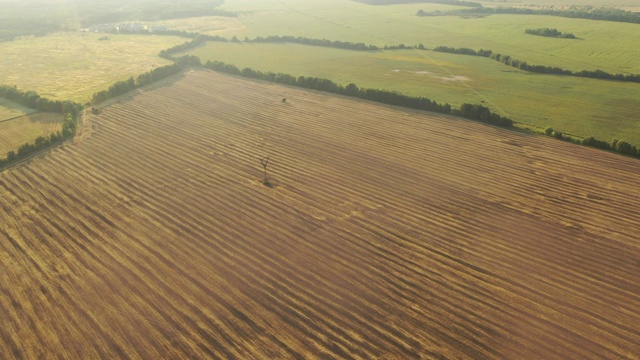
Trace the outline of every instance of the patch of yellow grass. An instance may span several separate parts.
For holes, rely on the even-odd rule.
[[[38,136],[47,136],[55,132],[60,130],[63,118],[62,114],[48,113],[38,113],[24,116],[11,120],[0,122],[0,158],[4,158],[7,152],[11,150],[16,151],[22,145],[26,143],[33,143]]]
[[[158,57],[159,51],[187,41],[179,37],[142,35],[120,35],[79,32],[56,33],[43,37],[29,37],[10,42],[0,43],[0,51],[4,63],[0,68],[0,78],[4,84],[16,85],[20,90],[35,90],[42,96],[53,99],[68,100],[86,102],[93,93],[104,89],[117,82],[169,63],[169,61]],[[108,37],[108,40],[98,40],[102,37]]]

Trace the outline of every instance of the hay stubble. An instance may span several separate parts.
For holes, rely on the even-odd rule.
[[[204,71],[192,71],[170,86],[159,87],[115,104],[90,119],[91,135],[0,175],[0,309],[4,323],[0,330],[0,358],[33,358],[52,353],[77,358],[196,358],[200,357],[243,358],[378,358],[455,357],[477,358],[617,358],[638,356],[640,335],[640,240],[637,160],[543,138],[505,131],[466,121],[234,78]],[[272,189],[263,185],[260,158],[268,155]]]

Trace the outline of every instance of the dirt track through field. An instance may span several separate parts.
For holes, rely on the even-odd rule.
[[[205,358],[436,358],[591,359],[638,358],[640,351],[640,161],[600,151],[451,118],[225,76],[207,71],[191,71],[170,86],[159,87],[112,105],[91,118],[91,136],[0,174],[0,358]],[[272,189],[261,184],[262,170],[259,159],[268,156]]]

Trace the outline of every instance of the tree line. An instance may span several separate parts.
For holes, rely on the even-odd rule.
[[[538,28],[536,29],[526,29],[525,32],[527,34],[540,36],[547,37],[561,38],[576,39],[575,35],[570,33],[563,33],[558,30],[554,28]]]
[[[487,57],[491,59],[524,71],[526,71],[543,74],[563,75],[589,78],[609,80],[623,81],[640,83],[640,74],[613,74],[600,70],[588,70],[572,71],[558,67],[554,67],[539,65],[531,65],[524,61],[518,60],[510,56],[492,52],[491,50],[485,50],[481,49],[478,51],[468,48],[455,48],[443,46],[438,46],[433,49],[435,51],[475,56]]]
[[[245,38],[244,42],[253,43],[295,43],[314,46],[330,47],[334,48],[363,51],[371,51],[380,50],[376,45],[368,45],[361,42],[357,43],[342,41],[333,41],[325,39],[317,39],[301,37],[287,36],[269,36],[265,37],[257,37],[254,39]]]
[[[422,43],[415,45],[406,45],[402,43],[398,45],[384,45],[383,49],[386,50],[398,50],[413,49],[426,50],[426,48]]]
[[[447,5],[458,6],[478,8],[482,7],[481,3],[459,0],[356,0],[356,1],[371,5],[384,5],[399,4],[422,3],[444,4]]]
[[[42,97],[34,91],[20,91],[16,86],[0,85],[0,97],[4,98],[20,105],[30,108],[45,112],[64,113],[69,109],[74,106],[74,102],[67,101],[53,100]]]
[[[110,99],[144,86],[149,85],[155,82],[176,74],[182,71],[182,69],[179,64],[175,63],[165,66],[159,67],[139,75],[136,79],[132,77],[126,80],[117,82],[112,85],[107,89],[94,93],[90,102],[91,105],[96,105]]]
[[[460,9],[443,12],[440,11],[428,12],[419,9],[415,16],[449,16],[453,15],[466,16],[482,16],[498,14],[537,15],[542,15],[572,18],[632,23],[640,24],[640,13],[611,8],[594,8],[590,6],[578,7],[573,6],[569,9],[539,9],[506,7],[477,7],[469,9]]]
[[[0,88],[0,97],[10,100],[24,106],[41,111],[60,113],[64,114],[64,120],[62,124],[61,130],[46,136],[38,136],[33,143],[26,143],[22,145],[15,151],[11,150],[6,154],[5,158],[0,158],[0,168],[25,158],[35,153],[52,147],[60,144],[66,140],[72,138],[75,134],[79,117],[82,110],[82,105],[69,101],[55,101],[40,97],[35,91],[20,91],[14,86],[1,85]]]
[[[631,144],[624,140],[614,139],[610,142],[597,139],[591,136],[580,140],[573,141],[574,143],[618,153],[629,156],[640,158],[640,147]],[[544,131],[546,135],[562,140],[571,140],[566,138],[563,133],[554,130],[550,127],[546,127]]]

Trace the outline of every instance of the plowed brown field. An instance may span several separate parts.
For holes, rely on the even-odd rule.
[[[169,86],[158,87],[108,107],[87,126],[76,142],[0,174],[0,358],[147,358],[255,358],[368,358],[403,359],[418,358],[603,359],[638,358],[640,347],[640,161],[609,153],[451,118],[235,78],[204,71],[192,71]],[[261,184],[262,170],[259,159],[268,155],[272,189]]]

